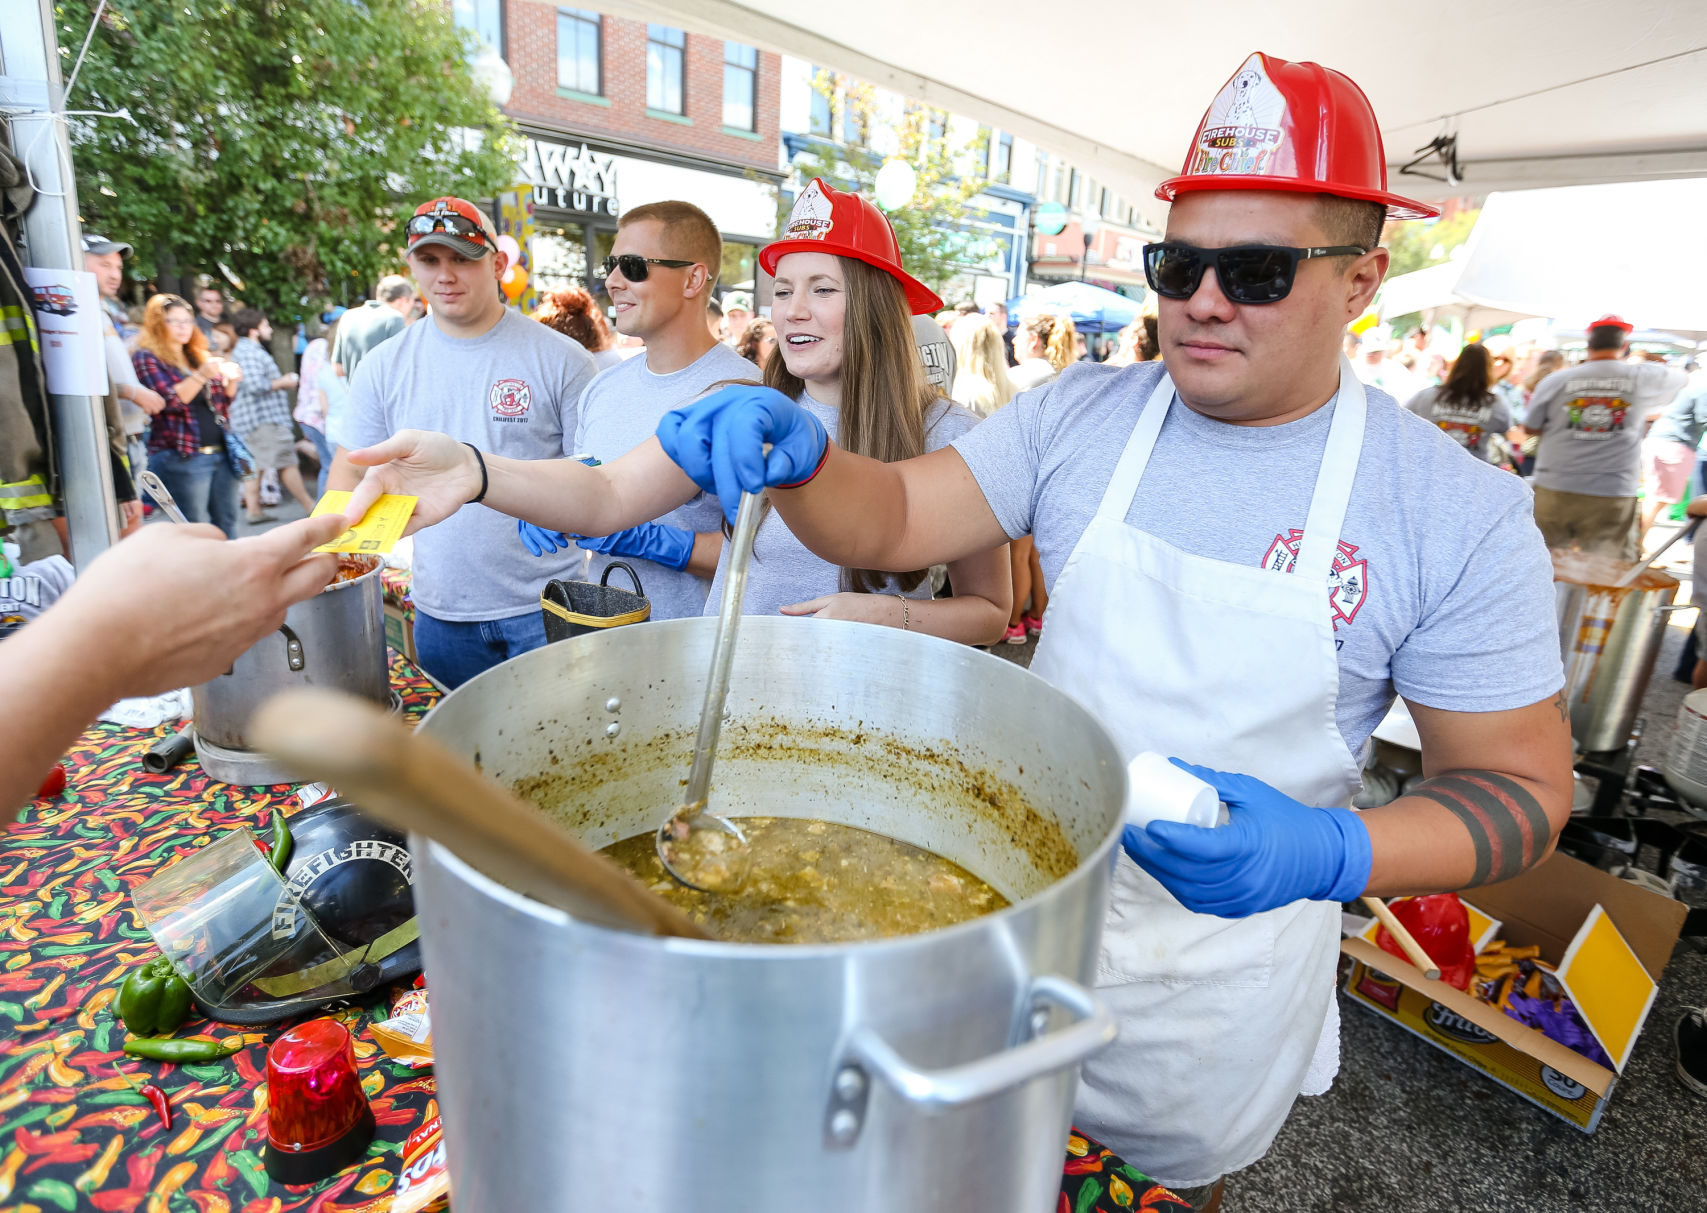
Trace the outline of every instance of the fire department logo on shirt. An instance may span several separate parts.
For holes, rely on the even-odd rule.
[[[1337,546],[1329,576],[1329,598],[1335,631],[1342,624],[1351,624],[1367,598],[1368,588],[1368,561],[1359,555],[1357,546],[1340,541]],[[1300,529],[1292,529],[1276,536],[1262,561],[1263,567],[1272,571],[1291,573],[1294,569],[1303,533]]]
[[[1622,431],[1630,405],[1619,396],[1582,396],[1569,401],[1566,406],[1567,428],[1577,438],[1606,438]]]
[[[1449,437],[1470,452],[1475,453],[1480,451],[1484,434],[1483,430],[1479,425],[1460,421],[1442,420],[1437,423],[1439,428]]]
[[[499,422],[518,422],[525,421],[531,405],[531,392],[528,384],[522,379],[502,379],[493,383],[488,396],[492,419]]]

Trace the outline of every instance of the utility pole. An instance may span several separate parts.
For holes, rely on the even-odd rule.
[[[39,115],[63,112],[65,105],[51,0],[9,0],[0,33],[0,105],[9,117],[12,152],[26,163],[38,189],[34,201],[23,217],[23,260],[27,266],[83,271],[82,235],[67,131],[63,121]],[[49,414],[59,471],[59,490],[69,533],[72,562],[81,567],[116,541],[118,531],[103,400],[88,396],[49,394]]]

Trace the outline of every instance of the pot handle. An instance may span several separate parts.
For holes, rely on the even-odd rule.
[[[940,1070],[921,1070],[908,1062],[872,1028],[860,1028],[851,1037],[842,1062],[836,1069],[825,1136],[832,1145],[851,1146],[864,1119],[867,1070],[881,1078],[904,1101],[929,1114],[969,1104],[1081,1062],[1114,1041],[1118,1031],[1114,1015],[1086,988],[1062,976],[1043,976],[1033,979],[1027,994],[1033,1032],[1040,1031],[1051,1003],[1070,1013],[1075,1021],[1061,1030],[1037,1035],[1022,1044],[969,1063]]]

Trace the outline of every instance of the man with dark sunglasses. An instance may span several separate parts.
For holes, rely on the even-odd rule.
[[[508,266],[490,219],[474,203],[443,196],[423,203],[405,225],[407,260],[430,315],[368,351],[351,377],[329,489],[353,489],[361,475],[346,458],[347,449],[371,445],[409,427],[442,431],[486,451],[527,459],[550,459],[573,452],[578,398],[597,370],[591,356],[580,344],[506,307],[498,282]],[[414,544],[415,645],[425,671],[452,688],[505,659],[545,644],[538,594],[547,580],[579,571],[579,552],[535,560],[517,543],[512,519],[481,507],[461,511],[449,525],[420,534]]]
[[[1149,750],[1170,756],[1210,784],[1229,809],[1226,823],[1209,829],[1163,819],[1125,828],[1096,975],[1101,998],[1124,1020],[1117,1043],[1085,1064],[1074,1122],[1202,1210],[1219,1208],[1219,1179],[1262,1158],[1298,1094],[1324,1092],[1338,1066],[1335,972],[1341,901],[1502,881],[1546,857],[1571,805],[1571,752],[1548,561],[1524,483],[1464,454],[1445,434],[1355,378],[1341,352],[1344,328],[1369,306],[1389,263],[1379,242],[1383,220],[1436,213],[1387,190],[1381,139],[1369,101],[1344,74],[1254,53],[1207,110],[1180,174],[1157,190],[1172,205],[1165,239],[1145,256],[1158,301],[1162,365],[1070,365],[1055,382],[1027,392],[943,451],[890,465],[850,455],[780,392],[735,386],[664,419],[658,434],[665,451],[730,513],[740,491],[765,488],[793,534],[821,557],[847,567],[925,568],[1031,533],[1050,589],[1047,623],[1031,669],[1094,709],[1129,758]],[[1411,707],[1428,777],[1389,806],[1353,813],[1361,750],[1398,695]]]
[[[581,399],[574,448],[608,463],[650,439],[664,413],[698,399],[717,383],[753,377],[752,365],[714,337],[706,319],[723,247],[716,225],[700,208],[684,201],[660,201],[631,208],[622,215],[611,254],[601,266],[619,334],[641,338],[646,346],[639,354],[598,374]],[[593,553],[586,577],[596,581],[613,558],[636,564],[655,620],[699,617],[703,609],[722,548],[721,516],[716,498],[705,494],[658,518],[608,536],[577,539],[578,546]],[[570,545],[562,533],[518,519],[517,530],[530,551],[546,556]]]

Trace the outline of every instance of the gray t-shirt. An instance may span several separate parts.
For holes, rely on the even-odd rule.
[[[918,347],[927,382],[942,396],[948,397],[957,371],[957,356],[947,333],[931,316],[917,315],[912,318],[915,343]]]
[[[353,379],[357,367],[366,354],[384,341],[405,330],[405,319],[395,309],[376,300],[367,300],[361,306],[348,310],[340,317],[331,355],[332,362],[343,364],[346,379]]]
[[[743,614],[770,615],[781,613],[779,608],[841,591],[841,569],[811,553],[790,531],[781,517],[773,510],[767,512],[756,535],[743,604]],[[945,447],[980,423],[978,416],[962,406],[939,398],[927,411],[925,419],[925,449],[927,454]],[[838,434],[839,410],[805,395],[800,403],[823,423],[832,441]],[[719,613],[729,549],[726,543],[703,613],[714,616]],[[929,576],[904,595],[914,600],[931,598]],[[895,578],[890,577],[881,593],[902,594]]]
[[[1539,702],[1563,684],[1550,559],[1533,519],[1531,495],[1521,479],[1464,456],[1439,429],[1404,411],[1380,390],[1367,389],[1368,414],[1362,451],[1323,609],[1332,615],[1339,652],[1338,726],[1354,757],[1398,694],[1427,706],[1464,713],[1507,710]],[[1334,407],[1332,403],[1297,421],[1272,427],[1239,427],[1203,417],[1175,401],[1125,521],[1188,553],[1244,565],[1291,569],[1311,499]],[[1034,535],[1046,582],[1052,586],[1101,502],[1117,462],[1164,367],[1148,362],[1123,368],[1076,363],[1049,387],[1025,393],[955,444],[1008,536]],[[1109,627],[1143,627],[1109,602]]]
[[[1506,402],[1491,392],[1475,403],[1467,405],[1455,399],[1447,399],[1441,386],[1427,388],[1404,403],[1407,410],[1436,425],[1448,436],[1472,454],[1490,462],[1495,462],[1494,444],[1487,440],[1492,435],[1502,435],[1513,426],[1512,412]]]
[[[653,437],[662,415],[697,399],[717,383],[730,379],[751,380],[756,377],[753,365],[719,342],[686,368],[664,376],[651,372],[645,352],[597,374],[580,400],[578,422],[568,454],[590,454],[607,464]],[[698,617],[702,612],[710,582],[687,572],[637,558],[605,556],[592,553],[587,577],[596,582],[612,559],[619,559],[635,567],[650,603],[652,620]],[[658,518],[658,522],[699,532],[720,530],[723,517],[716,496],[703,493],[685,505]],[[611,583],[627,588],[629,582],[618,572]]]
[[[1612,359],[1596,359],[1549,375],[1535,387],[1524,422],[1526,429],[1541,431],[1533,479],[1537,486],[1557,491],[1604,497],[1634,497],[1640,489],[1640,447],[1646,414],[1667,403],[1687,379],[1683,371],[1653,363],[1633,363]]]
[[[109,380],[109,391],[116,394],[119,387],[126,385],[133,387],[140,387],[127,346],[109,322],[104,328],[103,348]],[[130,399],[120,398],[120,410],[126,435],[140,435],[148,429],[150,419],[146,411]]]
[[[577,342],[508,309],[495,326],[477,338],[461,339],[444,335],[430,316],[367,354],[351,381],[342,435],[354,447],[374,445],[406,427],[440,431],[491,454],[520,459],[560,458],[575,431],[576,403],[595,372],[591,356]],[[476,504],[415,535],[413,601],[419,610],[445,621],[476,621],[517,616],[535,610],[545,582],[579,572],[581,552],[575,548],[543,558],[533,557],[520,541],[514,518]]]
[[[1707,431],[1707,374],[1700,374],[1687,384],[1655,424],[1650,436],[1655,439],[1682,443],[1693,450],[1698,447]]]

